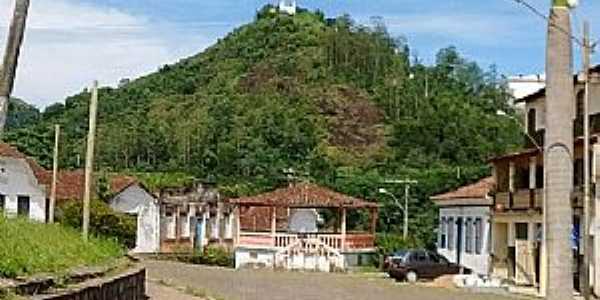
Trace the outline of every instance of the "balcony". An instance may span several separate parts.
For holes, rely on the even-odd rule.
[[[498,192],[495,196],[495,206],[496,210],[520,210],[537,209],[541,210],[543,207],[544,189],[537,189],[533,190],[523,189],[512,193],[508,192]],[[571,201],[573,208],[581,208],[583,204],[583,189],[580,185],[574,188],[571,199]]]

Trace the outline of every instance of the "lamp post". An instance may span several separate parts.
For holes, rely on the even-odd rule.
[[[410,186],[413,184],[417,184],[418,182],[414,180],[389,180],[384,183],[395,184],[405,184],[404,197],[404,205],[402,206],[398,198],[391,192],[384,188],[379,188],[378,191],[380,194],[384,194],[389,196],[393,198],[395,203],[398,207],[403,213],[403,218],[404,222],[403,227],[403,237],[405,241],[408,236],[408,202],[410,191]]]

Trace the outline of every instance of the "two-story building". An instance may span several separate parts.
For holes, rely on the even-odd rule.
[[[538,287],[540,292],[544,291],[546,269],[543,236],[544,176],[544,157],[543,152],[545,128],[545,88],[516,101],[525,104],[525,128],[527,135],[525,149],[490,159],[493,166],[493,173],[496,183],[496,192],[494,196],[492,234],[493,244],[491,249],[492,261],[492,274],[509,280],[518,285]],[[582,189],[584,176],[583,147],[584,86],[575,75],[575,99],[573,99],[573,108],[576,113],[574,119],[573,192],[570,200],[573,211],[572,241],[574,258],[574,270],[564,270],[576,274],[576,270],[581,262],[580,231],[580,220],[583,213],[583,193]],[[590,120],[591,144],[596,143],[600,132],[600,81],[598,81],[600,67],[596,67],[591,70],[592,83],[590,87]]]

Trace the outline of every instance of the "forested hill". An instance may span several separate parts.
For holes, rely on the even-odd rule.
[[[382,22],[376,20],[367,26],[356,24],[347,16],[327,20],[320,12],[302,11],[295,16],[281,15],[268,6],[257,13],[256,21],[237,29],[200,54],[185,59],[117,89],[101,88],[98,125],[97,164],[103,170],[146,172],[184,172],[200,178],[214,175],[225,191],[231,195],[251,193],[271,188],[282,182],[284,168],[294,168],[303,176],[357,196],[380,200],[385,206],[382,212],[382,230],[395,230],[401,216],[391,206],[391,201],[375,194],[376,188],[384,178],[409,176],[420,181],[416,188],[414,221],[428,235],[435,218],[421,218],[434,213],[428,195],[446,190],[487,174],[486,159],[521,141],[518,127],[512,120],[496,115],[497,110],[511,111],[507,104],[509,96],[495,69],[484,71],[475,64],[461,57],[454,48],[441,49],[434,65],[425,66],[411,57],[409,46],[403,40],[391,37]],[[78,157],[83,157],[90,94],[84,91],[46,109],[37,123],[11,130],[4,138],[25,152],[38,158],[43,165],[50,165],[53,137],[52,124],[61,123],[65,131],[61,152],[61,166],[78,168]]]

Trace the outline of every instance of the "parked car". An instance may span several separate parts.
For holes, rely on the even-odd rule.
[[[392,264],[392,261],[401,259],[407,254],[408,250],[400,250],[384,256],[383,266],[383,270],[387,272],[390,268]]]
[[[390,264],[388,270],[389,276],[397,280],[405,280],[409,282],[415,282],[420,279],[434,279],[443,275],[452,274],[459,274],[461,270],[460,266],[450,262],[444,257],[434,252],[423,250],[409,250],[395,253],[389,258]]]

